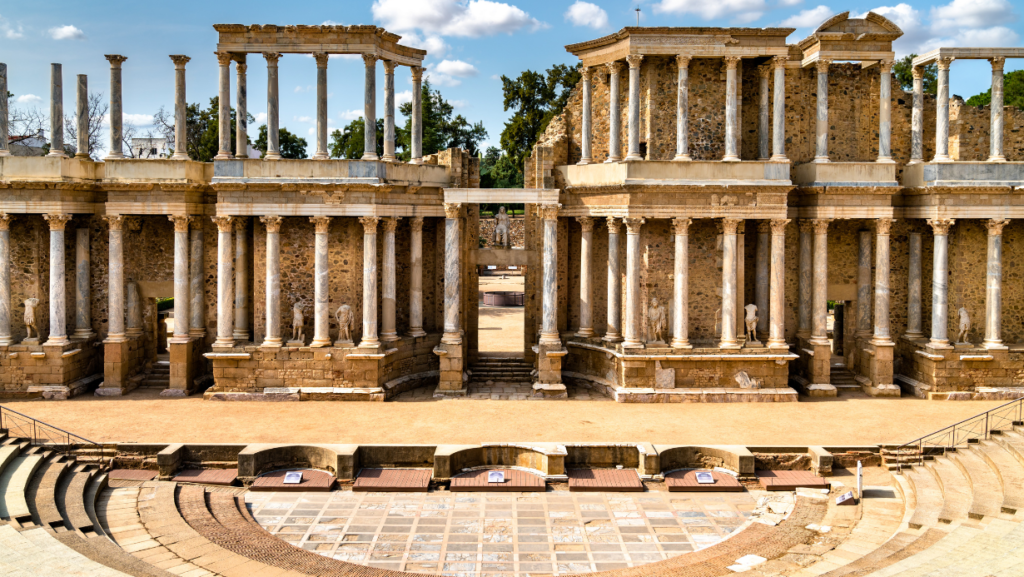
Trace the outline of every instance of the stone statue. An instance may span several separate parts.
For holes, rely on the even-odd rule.
[[[757,311],[758,313],[758,307],[753,304],[749,304],[744,307],[746,312],[744,321],[746,329],[748,343],[758,343],[756,336],[756,327],[758,320]]]
[[[510,248],[510,218],[506,211],[505,206],[501,206],[498,213],[495,217],[496,221],[493,237],[493,242],[495,246],[499,246],[503,248]]]
[[[965,307],[962,307],[958,309],[959,325],[957,340],[958,343],[969,343],[967,336],[971,328],[971,321],[969,313]]]
[[[337,344],[352,344],[351,330],[353,321],[353,316],[349,305],[343,304],[335,311],[335,316],[339,326],[339,334]]]
[[[664,306],[660,306],[657,297],[653,297],[651,301],[651,305],[648,311],[649,332],[648,341],[654,343],[665,343],[666,321],[666,312]]]
[[[127,312],[126,334],[133,336],[139,336],[143,334],[140,296],[137,283],[131,280],[127,284],[126,296]],[[182,319],[182,322],[188,323],[188,319]]]
[[[293,307],[292,332],[292,342],[305,344],[303,327],[304,325],[304,317],[303,313],[304,305],[300,302],[296,302]]]
[[[759,389],[760,385],[759,381],[751,377],[744,371],[738,371],[734,377],[740,388],[749,389]]]
[[[36,325],[36,319],[35,310],[39,303],[39,299],[35,298],[30,298],[24,301],[25,309],[24,322],[25,320],[27,334],[26,341],[34,342],[39,340],[39,331]],[[33,338],[33,331],[35,331],[35,335]]]
[[[721,308],[717,308],[715,315],[715,337],[721,337],[722,323],[722,312]]]

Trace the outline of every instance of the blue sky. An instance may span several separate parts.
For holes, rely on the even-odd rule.
[[[103,54],[116,53],[129,56],[124,66],[124,113],[142,129],[159,107],[173,106],[173,67],[168,54],[189,54],[187,89],[189,102],[205,102],[217,92],[216,36],[214,23],[271,24],[376,24],[404,36],[402,43],[428,49],[428,75],[449,101],[471,121],[482,120],[489,132],[488,143],[497,144],[508,113],[503,110],[500,76],[575,61],[563,48],[567,44],[599,37],[635,23],[637,2],[622,0],[507,0],[346,0],[335,2],[202,2],[183,0],[170,3],[51,0],[47,2],[8,2],[0,4],[0,59],[8,65],[9,90],[17,95],[11,107],[48,107],[49,62],[63,63],[66,112],[74,109],[74,75],[87,73],[92,91],[107,93],[110,70]],[[1023,3],[1006,0],[941,0],[937,2],[837,2],[829,0],[647,0],[639,2],[642,26],[796,26],[788,42],[800,41],[828,16],[846,10],[859,15],[872,9],[896,22],[906,33],[896,44],[897,56],[943,46],[1021,46]],[[280,63],[281,124],[314,144],[315,64],[311,57],[287,54]],[[328,67],[330,128],[343,126],[362,113],[362,61],[354,58],[334,58]],[[952,93],[968,97],[989,87],[990,73],[987,61],[955,62],[951,75]],[[249,56],[249,110],[253,115],[265,110],[266,71],[262,57]],[[399,100],[412,88],[408,69],[400,67],[395,77]],[[1007,61],[1007,71],[1024,67],[1023,61]],[[378,88],[383,89],[383,68],[378,65]],[[378,96],[378,117],[382,114],[383,94]]]

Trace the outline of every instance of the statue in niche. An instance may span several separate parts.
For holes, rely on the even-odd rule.
[[[753,304],[747,304],[744,308],[746,312],[744,321],[747,335],[747,344],[761,344],[757,341],[756,334],[756,328],[759,318],[757,314],[758,310],[757,306]]]
[[[967,336],[971,328],[971,321],[969,313],[965,307],[961,307],[958,311],[959,323],[957,341],[959,343],[970,344],[967,338]]]
[[[652,343],[664,343],[667,321],[665,307],[660,305],[657,297],[653,297],[651,301],[651,305],[648,310],[649,333],[648,337],[648,341]]]
[[[353,344],[351,332],[353,321],[353,315],[349,305],[343,304],[336,310],[335,315],[339,328],[339,336],[336,345],[349,345]]]
[[[143,333],[142,328],[141,305],[139,292],[137,283],[133,280],[129,280],[126,288],[127,314],[126,333],[133,336],[138,336]],[[188,323],[188,319],[184,319],[183,322]]]
[[[35,310],[39,303],[39,299],[35,298],[30,298],[24,301],[25,311],[24,319],[26,327],[27,335],[25,341],[32,342],[38,342],[39,338],[39,332],[37,325]],[[35,336],[33,338],[33,331],[35,332]]]
[[[495,216],[496,224],[493,235],[493,245],[503,248],[510,248],[510,217],[506,212],[506,206],[501,206],[497,215]]]
[[[292,332],[292,341],[288,344],[295,343],[302,343],[304,346],[305,340],[303,328],[304,324],[304,317],[303,313],[304,305],[300,302],[296,302],[293,307]]]

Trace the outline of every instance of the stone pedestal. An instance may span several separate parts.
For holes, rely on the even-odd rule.
[[[137,348],[140,339],[125,339],[114,341],[107,340],[103,344],[104,357],[103,362],[103,385],[94,392],[98,396],[118,396],[126,394],[137,387],[137,382],[129,379],[139,370],[131,361],[133,348]]]
[[[440,358],[439,383],[433,397],[456,396],[465,396],[466,392],[465,383],[465,351],[463,343],[443,343],[434,348],[434,353]]]
[[[539,345],[532,348],[537,356],[537,363],[538,367],[536,381],[533,385],[533,394],[534,398],[553,399],[562,399],[567,398],[566,388],[562,381],[562,366],[563,360],[568,351],[560,345]]]
[[[170,383],[168,389],[161,392],[160,397],[185,397],[194,392],[195,364],[196,354],[195,345],[198,341],[193,338],[182,342],[169,342],[168,346],[170,361]]]

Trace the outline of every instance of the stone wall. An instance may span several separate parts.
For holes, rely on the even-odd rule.
[[[525,248],[525,217],[514,217],[510,219],[509,234],[511,248]],[[496,226],[496,219],[492,217],[484,217],[479,219],[480,225],[479,236],[484,242],[480,244],[480,248],[494,248],[499,246],[494,243],[494,230]]]

